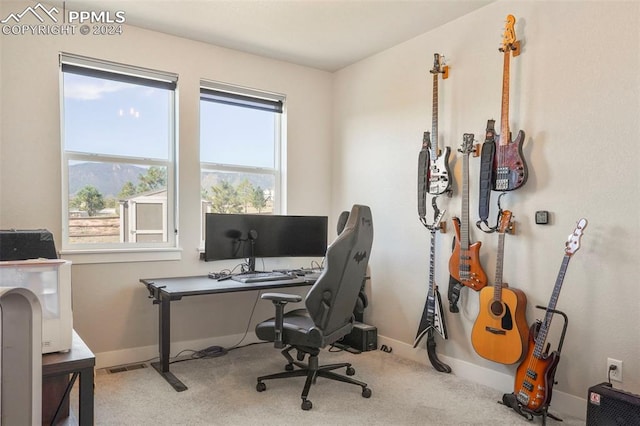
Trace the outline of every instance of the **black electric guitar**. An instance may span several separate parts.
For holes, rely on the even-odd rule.
[[[528,169],[522,151],[525,135],[522,130],[518,131],[516,139],[512,142],[509,124],[509,89],[510,57],[512,53],[514,57],[520,55],[520,41],[517,41],[514,28],[515,20],[514,15],[508,15],[502,42],[500,49],[504,56],[502,94],[501,121],[501,136],[496,136],[499,142],[496,148],[493,161],[492,189],[498,191],[509,191],[517,189],[526,183],[528,176]],[[487,128],[493,128],[493,120],[489,120]]]
[[[505,233],[512,232],[513,226],[511,221],[512,213],[505,209],[500,215],[498,228],[499,238],[495,280],[493,287],[485,287],[480,291],[479,300],[479,313],[472,329],[471,338],[474,349],[480,356],[498,363],[507,364],[514,364],[520,361],[526,353],[529,333],[526,317],[527,298],[523,291],[508,286],[503,280],[504,248]]]
[[[550,404],[555,373],[561,355],[556,351],[548,353],[549,347],[544,347],[566,271],[571,257],[580,247],[580,240],[587,225],[587,219],[581,218],[578,223],[573,233],[569,236],[565,246],[565,253],[545,316],[544,321],[538,321],[532,325],[530,333],[530,343],[527,355],[516,371],[514,391],[517,401],[525,409],[535,413],[541,411]]]
[[[439,334],[443,339],[447,340],[447,334],[445,322],[441,305],[441,298],[435,280],[435,235],[437,230],[440,229],[440,223],[446,211],[439,212],[435,203],[435,197],[433,200],[434,212],[436,216],[433,225],[427,227],[430,232],[430,261],[428,293],[418,331],[413,346],[415,348],[424,336],[427,335],[427,351],[429,359],[435,369],[440,372],[450,373],[451,369],[448,365],[439,360],[436,352],[435,333]]]
[[[422,149],[421,154],[424,153],[422,161],[427,161],[429,166],[426,170],[427,174],[424,178],[426,179],[427,190],[428,194],[437,195],[451,191],[450,170],[449,165],[450,148],[446,146],[442,154],[438,147],[438,77],[441,73],[444,79],[448,78],[448,67],[441,64],[441,57],[437,52],[434,56],[434,67],[430,72],[433,76],[432,126],[431,133],[424,131]]]

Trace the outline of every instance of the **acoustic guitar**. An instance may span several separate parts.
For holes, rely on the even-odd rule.
[[[460,283],[476,291],[480,290],[487,285],[487,277],[480,262],[479,255],[481,244],[479,241],[471,244],[469,240],[469,155],[477,150],[473,145],[474,138],[474,134],[464,134],[462,144],[458,151],[463,154],[462,171],[462,195],[461,218],[453,218],[453,223],[455,230],[455,237],[454,248],[449,261],[449,270],[451,278]]]
[[[587,225],[587,219],[581,218],[573,232],[569,237],[565,245],[565,253],[545,316],[544,321],[538,321],[532,325],[530,333],[531,340],[527,355],[516,371],[514,393],[518,402],[526,409],[533,412],[540,412],[550,404],[555,373],[560,357],[558,352],[554,351],[549,354],[549,345],[545,348],[546,339],[569,262],[572,256],[580,247],[580,240]]]
[[[471,339],[475,351],[482,357],[498,363],[507,364],[514,364],[522,359],[527,349],[529,332],[526,317],[526,308],[527,302],[526,295],[521,290],[508,288],[508,284],[503,282],[504,248],[505,234],[511,232],[513,228],[511,211],[506,210],[501,213],[498,230],[499,236],[496,266],[495,282],[493,287],[486,287],[481,290],[479,296],[479,303],[480,309],[472,330]]]
[[[510,55],[517,57],[520,53],[520,41],[516,41],[515,26],[515,17],[508,14],[500,50],[504,55],[503,68],[502,101],[501,112],[501,133],[497,137],[499,142],[496,148],[493,161],[492,189],[498,191],[508,191],[517,189],[526,183],[528,176],[528,169],[522,151],[525,135],[523,131],[519,131],[515,140],[511,141],[511,132],[509,126],[509,105]],[[493,120],[489,120],[489,126],[493,125]]]

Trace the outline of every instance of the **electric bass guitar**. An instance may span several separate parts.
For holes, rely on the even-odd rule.
[[[455,281],[476,291],[480,290],[487,285],[487,276],[483,269],[479,259],[479,253],[482,242],[469,243],[469,155],[475,151],[473,134],[464,134],[462,146],[458,151],[463,154],[462,170],[462,195],[461,218],[453,218],[453,222],[455,230],[455,239],[453,252],[449,261],[449,269],[450,275]]]
[[[525,135],[522,130],[518,131],[516,139],[512,142],[509,124],[509,88],[510,58],[511,54],[515,57],[520,54],[520,41],[517,41],[514,26],[516,18],[512,15],[508,15],[502,42],[500,49],[504,56],[502,94],[501,121],[501,136],[496,136],[499,142],[495,151],[493,162],[492,189],[498,191],[509,191],[517,189],[526,183],[528,176],[528,169],[522,151]],[[489,120],[487,127],[492,129],[494,120]]]
[[[526,319],[526,308],[527,302],[526,295],[521,290],[508,288],[507,283],[503,283],[504,246],[505,234],[512,232],[513,226],[511,221],[512,215],[511,211],[506,210],[501,213],[498,230],[499,236],[495,282],[493,287],[486,287],[481,290],[479,296],[479,303],[480,309],[472,330],[471,338],[474,349],[482,357],[498,363],[507,364],[514,364],[522,359],[527,349],[529,331]]]
[[[432,126],[432,132],[425,131],[423,135],[422,149],[420,155],[420,161],[428,163],[428,167],[425,167],[426,175],[421,177],[426,181],[427,190],[428,194],[437,195],[451,192],[451,186],[449,162],[450,151],[450,147],[445,147],[444,153],[441,153],[438,147],[438,77],[441,73],[444,79],[448,78],[448,67],[441,64],[441,57],[437,52],[434,56],[434,67],[430,72],[433,76]]]
[[[532,325],[530,333],[531,340],[528,352],[526,357],[516,370],[514,393],[519,404],[531,412],[540,412],[550,404],[555,373],[560,357],[558,352],[554,351],[549,354],[549,344],[545,349],[545,343],[566,271],[571,257],[580,247],[580,241],[587,224],[587,219],[581,218],[573,232],[569,237],[565,245],[565,253],[546,313],[544,321],[537,321]]]
[[[439,334],[444,340],[448,339],[438,286],[435,283],[435,234],[446,211],[439,212],[435,203],[435,197],[433,201],[434,210],[436,217],[433,225],[428,226],[430,233],[430,261],[428,293],[418,330],[413,346],[415,349],[423,337],[427,335],[427,353],[430,361],[435,369],[440,372],[450,373],[451,369],[448,365],[439,360],[436,352],[435,333]]]

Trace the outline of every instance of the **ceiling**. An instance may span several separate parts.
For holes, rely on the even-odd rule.
[[[329,71],[335,71],[465,15],[496,0],[248,0],[140,0],[66,0],[66,10],[113,11],[125,11],[127,24],[263,56]],[[63,1],[50,1],[50,3],[62,6]]]

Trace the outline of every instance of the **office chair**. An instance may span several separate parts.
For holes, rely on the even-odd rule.
[[[350,363],[342,363],[319,366],[318,357],[320,349],[335,342],[351,332],[354,321],[354,309],[368,265],[373,239],[373,228],[370,208],[362,205],[353,205],[344,229],[336,239],[327,249],[325,260],[325,268],[305,298],[306,309],[297,309],[284,314],[284,308],[287,303],[302,301],[302,296],[277,293],[265,293],[260,298],[272,301],[275,306],[275,317],[256,325],[256,336],[262,340],[273,341],[276,348],[284,348],[281,352],[288,362],[284,372],[258,377],[256,388],[259,393],[267,389],[264,380],[306,376],[306,381],[301,395],[302,401],[301,408],[309,411],[313,404],[307,398],[311,386],[318,376],[359,386],[362,388],[362,397],[369,398],[372,394],[366,383],[348,377],[356,373]],[[346,377],[331,371],[346,367]],[[293,359],[290,353],[294,348],[297,352],[297,361]],[[307,364],[302,362],[307,354],[309,356]]]

